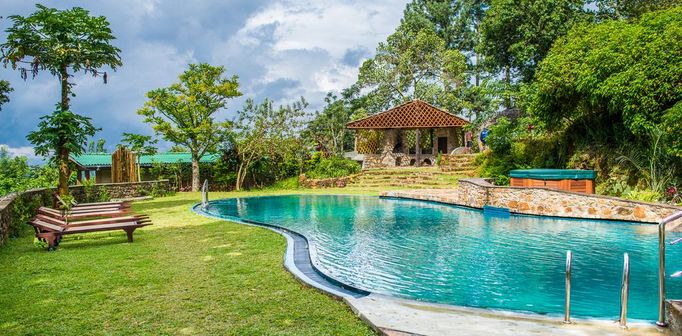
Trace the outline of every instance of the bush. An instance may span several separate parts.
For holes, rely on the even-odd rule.
[[[648,202],[657,202],[662,199],[662,195],[655,191],[651,190],[644,190],[634,189],[623,195],[624,198],[632,200]]]
[[[300,188],[299,181],[298,177],[290,177],[276,182],[271,186],[267,189],[278,190],[295,190]]]
[[[357,173],[361,170],[361,166],[355,161],[343,157],[335,156],[331,156],[328,158],[324,158],[316,153],[308,163],[310,163],[310,167],[306,174],[307,177],[316,179],[348,176]]]
[[[96,196],[95,181],[94,179],[85,179],[82,181],[84,197],[83,203],[88,203],[95,202],[99,200],[97,194]]]
[[[111,196],[109,192],[106,187],[99,187],[99,202],[108,202],[111,200]]]

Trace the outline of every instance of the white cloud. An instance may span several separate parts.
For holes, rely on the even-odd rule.
[[[14,147],[4,144],[0,144],[0,148],[4,148],[9,154],[12,157],[24,156],[30,159],[34,159],[38,158],[35,154],[33,148],[28,146]]]
[[[356,2],[342,2],[326,0],[322,1],[290,1],[284,0],[274,2],[263,10],[249,18],[237,35],[246,44],[254,44],[253,32],[258,30],[263,26],[275,24],[274,37],[276,41],[271,49],[275,52],[300,49],[322,49],[328,51],[334,58],[339,58],[350,48],[358,46],[369,46],[372,50],[376,44],[394,30],[399,22],[406,1],[390,0],[384,0],[360,3]]]
[[[254,59],[263,67],[262,76],[253,79],[254,84],[266,85],[282,79],[293,79],[299,82],[302,88],[302,94],[308,98],[320,100],[312,103],[319,105],[324,94],[329,91],[340,91],[356,81],[358,69],[354,66],[343,64],[342,59],[349,50],[361,48],[372,50],[392,32],[399,23],[406,1],[402,0],[383,0],[366,3],[353,2],[317,1],[297,1],[281,0],[272,3],[249,18],[233,38],[222,46],[218,46],[216,50],[252,50]],[[289,95],[288,100],[294,100],[301,92],[294,91],[296,95]]]

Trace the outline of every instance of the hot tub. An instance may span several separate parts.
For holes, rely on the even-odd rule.
[[[552,188],[575,192],[594,194],[594,180],[596,176],[595,171],[591,170],[563,169],[521,169],[510,171],[510,184],[514,187],[541,187]]]

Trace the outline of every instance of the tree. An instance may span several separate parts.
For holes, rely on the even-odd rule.
[[[222,139],[222,130],[230,126],[228,122],[219,123],[214,120],[213,115],[221,109],[226,108],[228,99],[242,95],[238,90],[238,81],[236,75],[229,78],[223,77],[225,70],[223,66],[212,66],[205,63],[189,65],[189,69],[179,76],[179,82],[174,84],[169,87],[153,90],[147,93],[148,100],[143,108],[137,113],[145,117],[144,121],[153,125],[154,130],[166,140],[189,149],[192,157],[192,191],[199,191],[199,160],[207,152],[215,149],[216,144]]]
[[[106,84],[108,74],[99,69],[109,66],[113,70],[122,65],[119,54],[120,50],[110,43],[114,38],[106,18],[102,16],[96,17],[90,16],[88,11],[78,7],[67,10],[62,10],[36,5],[37,9],[34,13],[26,17],[15,15],[9,17],[13,24],[7,31],[7,41],[0,46],[3,65],[18,69],[23,79],[27,79],[28,71],[34,77],[41,71],[47,71],[60,79],[61,99],[56,112],[50,116],[43,118],[43,122],[48,123],[52,127],[69,127],[73,125],[86,124],[91,128],[80,132],[73,130],[52,130],[57,134],[89,134],[89,130],[94,129],[89,121],[70,112],[70,98],[75,96],[73,90],[72,73],[82,71],[93,76],[102,75]],[[71,172],[68,168],[69,149],[82,148],[82,144],[74,144],[72,140],[52,142],[59,147],[50,148],[58,157],[57,161],[60,165],[60,174]],[[61,194],[68,193],[68,175],[61,175],[59,189]],[[49,138],[53,135],[39,136],[35,134],[34,139]],[[48,154],[50,150],[46,149],[42,153]]]
[[[58,182],[58,171],[49,165],[41,167],[37,166],[29,166],[26,156],[18,156],[12,157],[9,152],[6,146],[0,146],[0,197],[11,192],[24,191],[30,189],[36,188],[55,187]]]
[[[4,80],[0,80],[0,110],[2,109],[2,105],[8,102],[9,102],[9,96],[8,94],[13,91],[13,88],[11,88],[10,83]]]
[[[141,156],[146,155],[152,155],[156,153],[158,149],[154,146],[157,144],[158,140],[152,138],[152,136],[147,136],[138,134],[123,132],[122,144],[118,146],[124,146],[135,152],[137,157],[137,161],[138,181],[141,181],[141,173],[140,168]]]
[[[480,118],[488,115],[497,108],[496,101],[492,96],[497,93],[490,88],[496,88],[495,81],[482,65],[483,61],[483,56],[480,51],[481,32],[480,27],[488,7],[488,0],[480,0],[436,1],[428,0],[413,0],[406,8],[401,24],[414,32],[424,29],[431,29],[444,41],[447,49],[459,51],[466,56],[467,70],[467,80],[463,83],[461,104],[471,120],[476,122]]]
[[[666,11],[646,14],[638,22],[610,21],[596,25],[586,25],[576,28],[567,36],[557,42],[547,58],[540,66],[537,77],[537,92],[534,109],[538,116],[542,117],[552,126],[562,125],[566,121],[573,121],[586,118],[594,120],[608,115],[613,120],[621,119],[633,134],[644,134],[660,122],[665,112],[673,107],[682,97],[682,88],[679,84],[679,70],[682,66],[682,44],[680,39],[682,31],[677,23],[682,19],[682,7]]]
[[[102,138],[101,138],[96,141],[96,142],[93,140],[89,140],[86,152],[89,153],[105,153],[107,152],[105,148],[106,141]]]
[[[69,154],[79,155],[86,151],[84,145],[89,137],[93,136],[99,130],[92,125],[90,118],[79,115],[69,111],[62,110],[58,103],[54,113],[41,117],[37,128],[39,129],[28,134],[27,138],[34,146],[34,150],[36,154],[44,157],[51,157],[51,160],[57,164],[59,172],[59,195],[69,195],[68,183],[71,172],[71,168],[69,160]]]
[[[669,8],[680,5],[680,0],[594,0],[593,3],[595,3],[597,7],[597,18],[601,20],[615,19],[618,20],[636,18],[647,12]]]
[[[640,143],[649,143],[649,133],[660,126],[671,133],[673,138],[679,138],[680,102],[682,98],[682,87],[680,83],[680,72],[682,61],[682,7],[648,13],[633,21],[609,21],[599,24],[578,26],[566,36],[558,40],[538,68],[535,86],[536,91],[531,107],[532,112],[554,130],[578,125],[587,131],[592,128],[603,130],[622,129],[626,134],[621,137],[636,137]]]
[[[103,138],[99,138],[96,144],[96,148],[95,149],[97,153],[105,153],[107,152],[105,147],[106,143],[106,142]]]
[[[328,93],[325,99],[326,105],[321,112],[316,112],[314,118],[308,122],[303,135],[318,147],[318,150],[330,154],[339,155],[343,153],[345,147],[352,143],[352,136],[345,126],[350,120],[352,112],[343,99],[338,99],[333,93]]]
[[[444,41],[428,28],[422,29],[417,32],[405,25],[401,25],[392,35],[388,37],[387,42],[379,44],[375,57],[364,62],[360,68],[357,85],[370,90],[368,94],[368,104],[371,112],[375,113],[392,106],[417,98],[432,102],[444,108],[452,110],[459,110],[461,105],[458,95],[465,82],[466,59],[464,55],[457,51],[447,49]]]
[[[231,137],[239,159],[235,188],[237,190],[241,190],[245,179],[256,161],[269,157],[281,156],[287,153],[294,153],[300,150],[301,144],[298,134],[302,125],[302,119],[305,115],[305,109],[308,104],[303,98],[291,105],[283,106],[275,109],[271,100],[265,99],[263,103],[257,105],[250,97],[239,112],[234,125],[234,131]]]
[[[482,39],[480,46],[484,54],[487,66],[494,72],[503,72],[505,81],[510,86],[513,78],[517,76],[523,82],[528,82],[532,79],[537,65],[546,55],[552,45],[557,38],[566,34],[571,27],[577,23],[586,21],[589,17],[584,9],[585,0],[491,0],[489,8],[481,25]],[[506,107],[511,107],[509,100]]]
[[[188,150],[184,147],[180,145],[173,145],[168,151],[168,152],[175,153],[186,153],[187,151]]]

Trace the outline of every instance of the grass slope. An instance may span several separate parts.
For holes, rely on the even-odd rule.
[[[65,237],[56,252],[49,253],[33,245],[30,232],[0,249],[0,335],[254,335],[372,335],[372,330],[357,318],[346,305],[316,290],[301,285],[281,264],[286,243],[283,237],[268,230],[202,217],[190,212],[190,206],[200,200],[200,193],[182,193],[175,196],[134,204],[135,211],[149,214],[155,225],[136,231],[134,243],[127,244],[124,231]],[[282,192],[271,191],[255,193],[212,193],[212,198]],[[369,193],[365,190],[338,189],[337,193]],[[335,191],[323,190],[315,193],[329,193]],[[304,191],[291,191],[283,193],[300,193]]]

